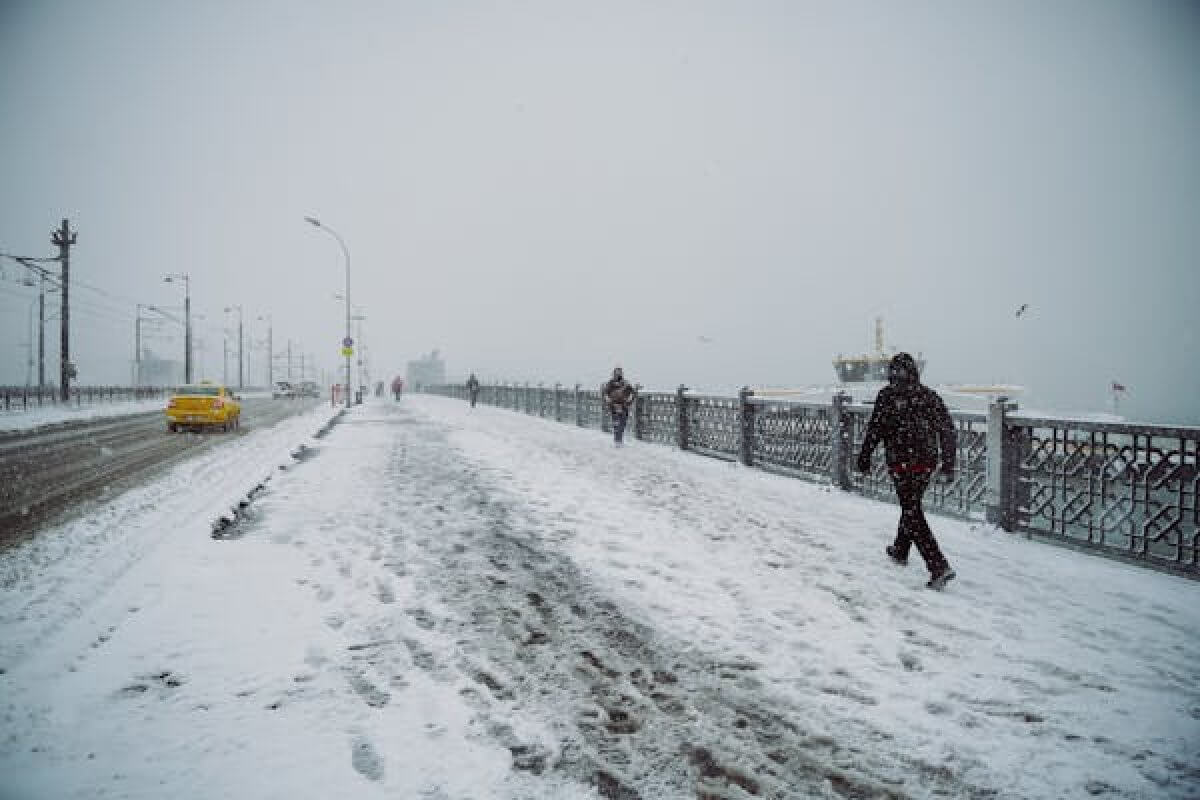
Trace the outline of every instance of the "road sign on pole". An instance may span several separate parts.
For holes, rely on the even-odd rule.
[[[343,348],[351,348],[354,343],[352,338],[348,336],[343,339],[342,344]]]
[[[342,355],[347,358],[353,356],[353,348],[348,346],[342,348]]]

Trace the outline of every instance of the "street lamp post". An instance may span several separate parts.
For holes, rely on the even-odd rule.
[[[304,216],[305,221],[333,236],[341,248],[344,257],[345,271],[345,314],[346,318],[345,337],[346,342],[352,341],[351,334],[351,316],[349,268],[350,259],[348,250],[342,238],[337,232],[320,222],[317,218],[310,216]],[[346,373],[345,383],[346,387],[346,408],[352,407],[351,386],[352,353],[350,345],[345,345],[346,359],[345,369]]]
[[[142,379],[142,355],[141,336],[142,314],[143,304],[136,304],[135,327],[135,372],[134,387],[140,387]]]
[[[190,384],[193,378],[192,357],[192,346],[190,304],[190,276],[186,273],[164,275],[164,282],[174,282],[182,280],[185,288],[185,326],[185,383]]]
[[[26,387],[30,386],[32,379],[32,370],[34,361],[33,356],[33,311],[34,305],[38,302],[38,298],[33,298],[30,303],[28,316],[29,320],[27,331],[29,338],[26,344],[27,352]],[[39,382],[38,391],[39,402],[40,402],[42,386]],[[41,380],[41,374],[39,370],[39,380]]]
[[[204,336],[195,337],[192,344],[194,352],[194,372],[197,371],[202,375],[206,374],[205,363],[206,341]],[[201,326],[205,324],[206,316],[198,313],[194,316],[196,320],[200,321]]]
[[[243,309],[241,305],[231,305],[223,310],[228,313],[236,309],[239,318],[238,331],[238,389],[244,389],[243,366]]]

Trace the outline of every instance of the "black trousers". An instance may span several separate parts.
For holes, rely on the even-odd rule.
[[[615,443],[622,443],[625,429],[627,424],[629,413],[629,409],[622,409],[614,408],[611,413],[614,438]]]
[[[929,526],[922,508],[923,496],[929,485],[932,472],[893,472],[892,477],[901,507],[901,514],[894,546],[898,557],[907,559],[911,546],[915,545],[931,574],[938,574],[949,566]]]

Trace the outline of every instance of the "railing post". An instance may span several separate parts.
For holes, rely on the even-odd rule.
[[[738,392],[739,406],[739,442],[740,446],[739,459],[744,466],[753,466],[753,439],[755,406],[749,401],[754,393],[749,387],[744,386]]]
[[[998,397],[989,404],[986,439],[986,462],[985,517],[988,522],[1008,531],[1014,530],[1017,518],[1017,482],[1019,475],[1020,448],[1016,446],[1019,438],[1008,429],[1007,415],[1017,409],[1017,404],[1008,402],[1007,397]]]
[[[641,392],[642,384],[635,384],[634,406],[633,410],[634,418],[634,438],[640,441],[643,437],[644,426],[643,421],[643,409],[644,405]]]
[[[677,435],[678,441],[678,445],[681,450],[688,450],[688,423],[685,404],[687,387],[681,383],[676,392]]]
[[[852,444],[852,420],[846,407],[852,400],[851,396],[843,392],[833,394],[831,405],[831,416],[830,425],[831,447],[830,478],[831,484],[843,490],[853,489],[850,474],[850,461],[853,456],[850,452]]]
[[[583,427],[582,416],[581,391],[581,383],[576,383],[574,387],[575,423],[577,427]]]

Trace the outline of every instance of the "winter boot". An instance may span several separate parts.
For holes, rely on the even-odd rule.
[[[907,566],[907,557],[903,557],[899,555],[898,551],[894,545],[888,545],[886,548],[886,554],[897,564],[903,566]]]
[[[927,584],[928,588],[939,590],[943,589],[948,582],[956,577],[955,571],[948,566],[933,575]]]

